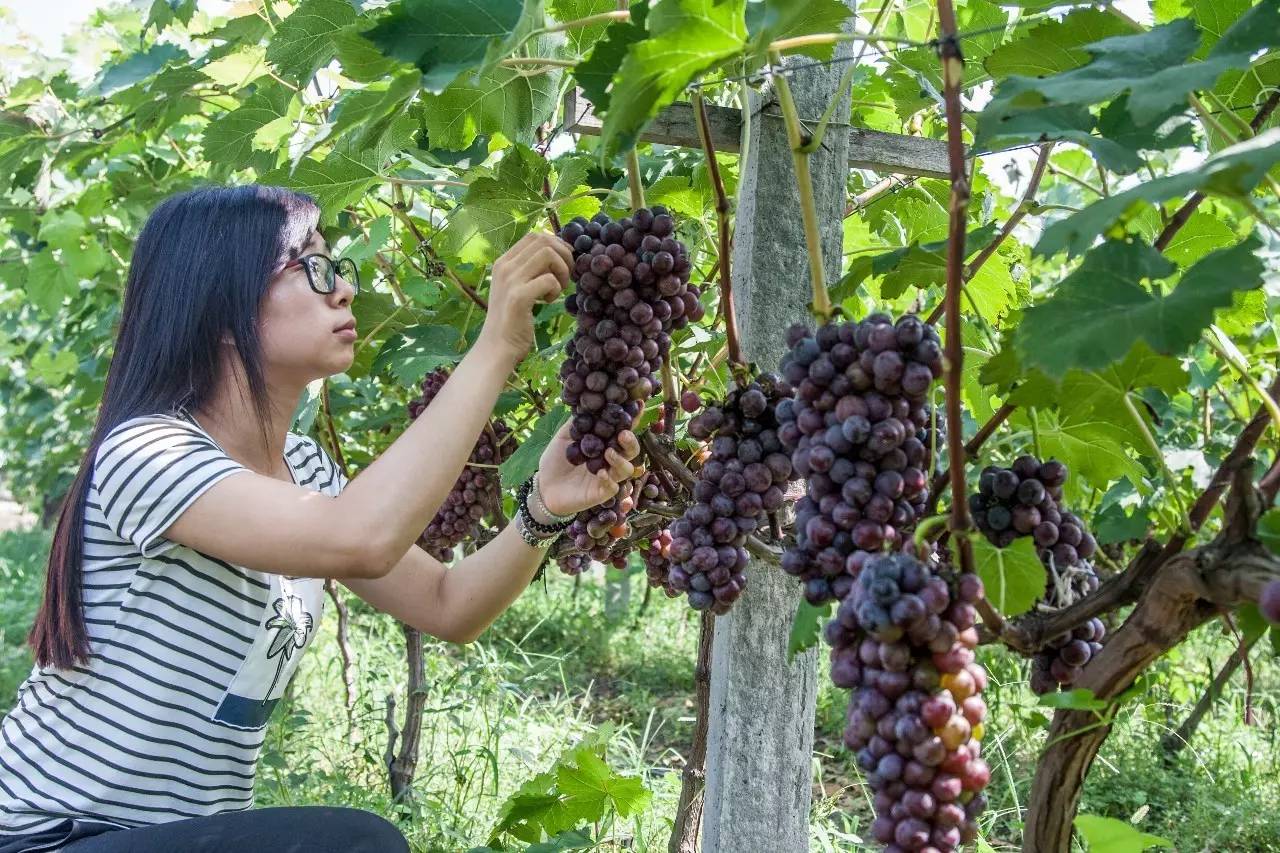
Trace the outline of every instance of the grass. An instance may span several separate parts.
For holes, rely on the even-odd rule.
[[[608,722],[615,728],[608,755],[615,769],[642,776],[655,797],[645,813],[607,827],[604,849],[665,850],[679,789],[679,771],[692,734],[692,666],[698,622],[685,606],[655,594],[642,618],[636,618],[644,582],[633,576],[628,610],[616,619],[606,612],[604,584],[588,577],[578,584],[552,571],[545,586],[531,589],[479,641],[465,648],[428,641],[426,714],[411,808],[391,803],[385,768],[387,696],[404,708],[403,635],[396,625],[350,596],[352,646],[358,671],[354,725],[348,727],[332,606],[269,728],[257,789],[259,805],[320,803],[355,805],[398,819],[417,851],[459,851],[484,843],[505,798],[583,735]],[[1235,641],[1208,627],[1158,663],[1145,697],[1122,710],[1086,785],[1082,811],[1133,821],[1140,830],[1169,838],[1178,853],[1280,853],[1280,764],[1277,753],[1280,670],[1268,652],[1255,651],[1252,703],[1260,725],[1244,726],[1245,679],[1239,673],[1186,749],[1173,761],[1163,756],[1158,739],[1185,716]],[[985,750],[994,770],[984,834],[995,851],[1017,850],[1023,811],[1048,721],[1026,686],[1026,664],[996,648],[980,653],[992,676],[988,699],[993,711]],[[839,738],[846,696],[821,678],[815,746],[811,849],[815,851],[873,851],[858,839],[869,823],[868,795]],[[0,707],[7,708],[31,664],[21,642],[40,595],[47,533],[28,531],[0,534]]]

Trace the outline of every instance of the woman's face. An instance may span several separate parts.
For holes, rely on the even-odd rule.
[[[309,285],[306,270],[301,266],[291,266],[275,277],[269,285],[260,311],[259,328],[265,363],[272,373],[304,383],[346,371],[354,360],[356,335],[351,303],[355,293],[354,285],[336,274],[334,292],[327,294],[316,293]],[[299,256],[319,254],[331,257],[330,248],[318,232],[314,231]],[[322,276],[313,272],[318,287],[324,287]]]

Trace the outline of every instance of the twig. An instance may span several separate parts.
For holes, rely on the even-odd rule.
[[[710,711],[710,660],[714,633],[715,615],[709,611],[703,611],[701,617],[695,676],[695,705],[696,721],[692,747],[682,772],[681,789],[673,828],[668,847],[668,853],[697,853],[703,803],[703,791],[705,784],[705,760],[708,736]]]
[[[438,256],[428,240],[405,210],[395,203],[387,206],[394,215],[410,228],[415,237],[419,242],[419,249],[430,256],[433,260],[440,261]],[[445,276],[451,281],[477,306],[487,311],[487,302],[449,267],[445,264],[444,268]],[[412,254],[406,253],[409,258],[412,264]]]
[[[341,659],[344,694],[344,702],[348,726],[347,736],[349,741],[354,740],[355,728],[355,713],[356,693],[353,656],[350,649],[349,636],[349,611],[333,579],[328,577],[324,583],[325,590],[332,601],[337,614],[336,637]]]
[[[716,195],[716,208],[719,244],[718,261],[721,309],[724,315],[730,363],[738,367],[745,364],[742,354],[731,285],[729,215],[730,206],[719,169],[704,100],[700,92],[695,92],[692,96],[700,139],[704,150],[708,169]]]

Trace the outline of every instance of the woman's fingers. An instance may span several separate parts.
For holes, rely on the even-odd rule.
[[[635,469],[631,462],[626,459],[616,449],[610,448],[605,451],[605,459],[609,464],[609,468],[610,476],[616,481],[620,482],[630,478],[633,474]]]
[[[554,302],[560,295],[563,289],[563,285],[556,275],[550,272],[541,274],[529,281],[525,287],[529,305],[539,301],[546,303]]]
[[[619,489],[619,482],[613,479],[611,468],[602,468],[594,475],[604,486],[607,497],[612,497]]]
[[[618,436],[619,444],[622,450],[622,455],[628,460],[633,459],[639,454],[640,446],[638,439],[635,433],[630,430],[624,430]]]

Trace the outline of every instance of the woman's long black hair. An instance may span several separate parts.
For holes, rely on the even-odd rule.
[[[120,324],[98,416],[84,460],[61,506],[49,557],[44,599],[28,638],[38,665],[66,668],[87,660],[90,654],[82,602],[83,525],[94,463],[101,441],[117,426],[133,417],[174,412],[179,407],[198,410],[214,388],[224,339],[233,342],[244,367],[250,397],[265,435],[269,412],[257,325],[258,311],[270,280],[287,261],[298,256],[318,223],[319,209],[311,197],[277,187],[248,185],[195,189],[166,199],[151,213],[136,242],[130,264]]]

